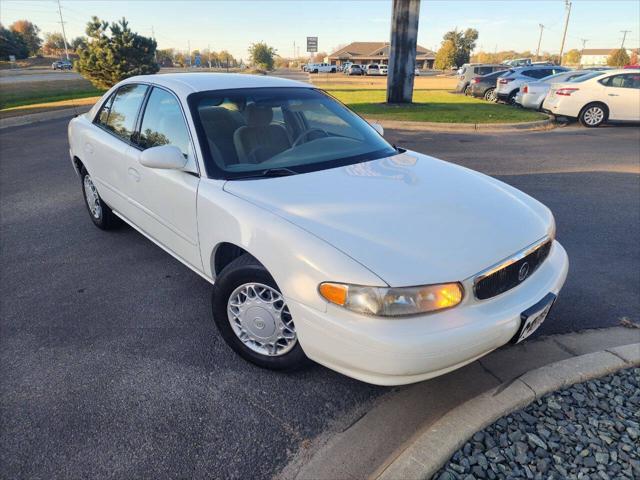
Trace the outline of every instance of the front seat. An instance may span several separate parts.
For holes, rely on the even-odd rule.
[[[207,137],[211,153],[215,160],[220,166],[224,166],[238,163],[238,156],[234,145],[233,136],[236,130],[244,126],[245,122],[242,114],[237,111],[217,106],[204,107],[199,110],[200,117]]]
[[[233,139],[240,163],[259,163],[266,160],[291,147],[291,142],[288,134],[286,130],[283,126],[275,124],[271,124],[273,117],[273,111],[271,107],[259,105],[253,103],[248,105],[245,110],[245,114],[246,126],[241,127],[235,131]]]

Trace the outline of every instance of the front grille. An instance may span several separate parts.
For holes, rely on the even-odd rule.
[[[549,254],[552,244],[551,240],[547,240],[521,258],[511,262],[507,261],[503,267],[491,272],[487,275],[482,275],[477,278],[474,285],[475,297],[481,300],[491,298],[507,291],[515,287],[524,281],[542,264]],[[527,266],[523,265],[527,262]]]

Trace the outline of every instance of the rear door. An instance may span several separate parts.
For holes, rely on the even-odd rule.
[[[613,120],[636,121],[640,121],[640,73],[625,73],[610,76],[600,81],[604,88],[604,96],[603,101],[609,106],[609,118]]]
[[[199,183],[199,175],[185,171],[147,168],[139,163],[140,154],[147,148],[164,145],[174,145],[180,148],[189,165],[197,172],[197,162],[193,145],[182,108],[176,96],[167,90],[154,86],[146,101],[139,125],[139,131],[135,139],[136,146],[132,148],[127,156],[127,194],[133,207],[130,220],[148,235],[198,271],[202,271],[202,264],[198,244],[196,208],[197,191]]]

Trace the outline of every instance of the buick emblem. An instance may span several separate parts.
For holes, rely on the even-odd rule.
[[[518,280],[521,282],[528,276],[530,268],[528,262],[524,262],[521,266],[518,272]]]

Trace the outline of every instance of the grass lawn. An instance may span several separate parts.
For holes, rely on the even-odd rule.
[[[504,123],[532,121],[546,119],[544,115],[537,112],[500,104],[490,103],[483,100],[452,93],[445,90],[415,90],[413,97],[414,104],[408,105],[388,105],[384,103],[386,99],[386,90],[358,89],[337,88],[326,91],[334,96],[358,113],[371,119],[425,122],[458,123]],[[321,84],[317,86],[324,88]]]
[[[0,110],[35,104],[39,104],[71,99],[77,99],[100,96],[105,91],[94,88],[87,80],[77,79],[79,80],[48,81],[5,83],[0,86]]]

